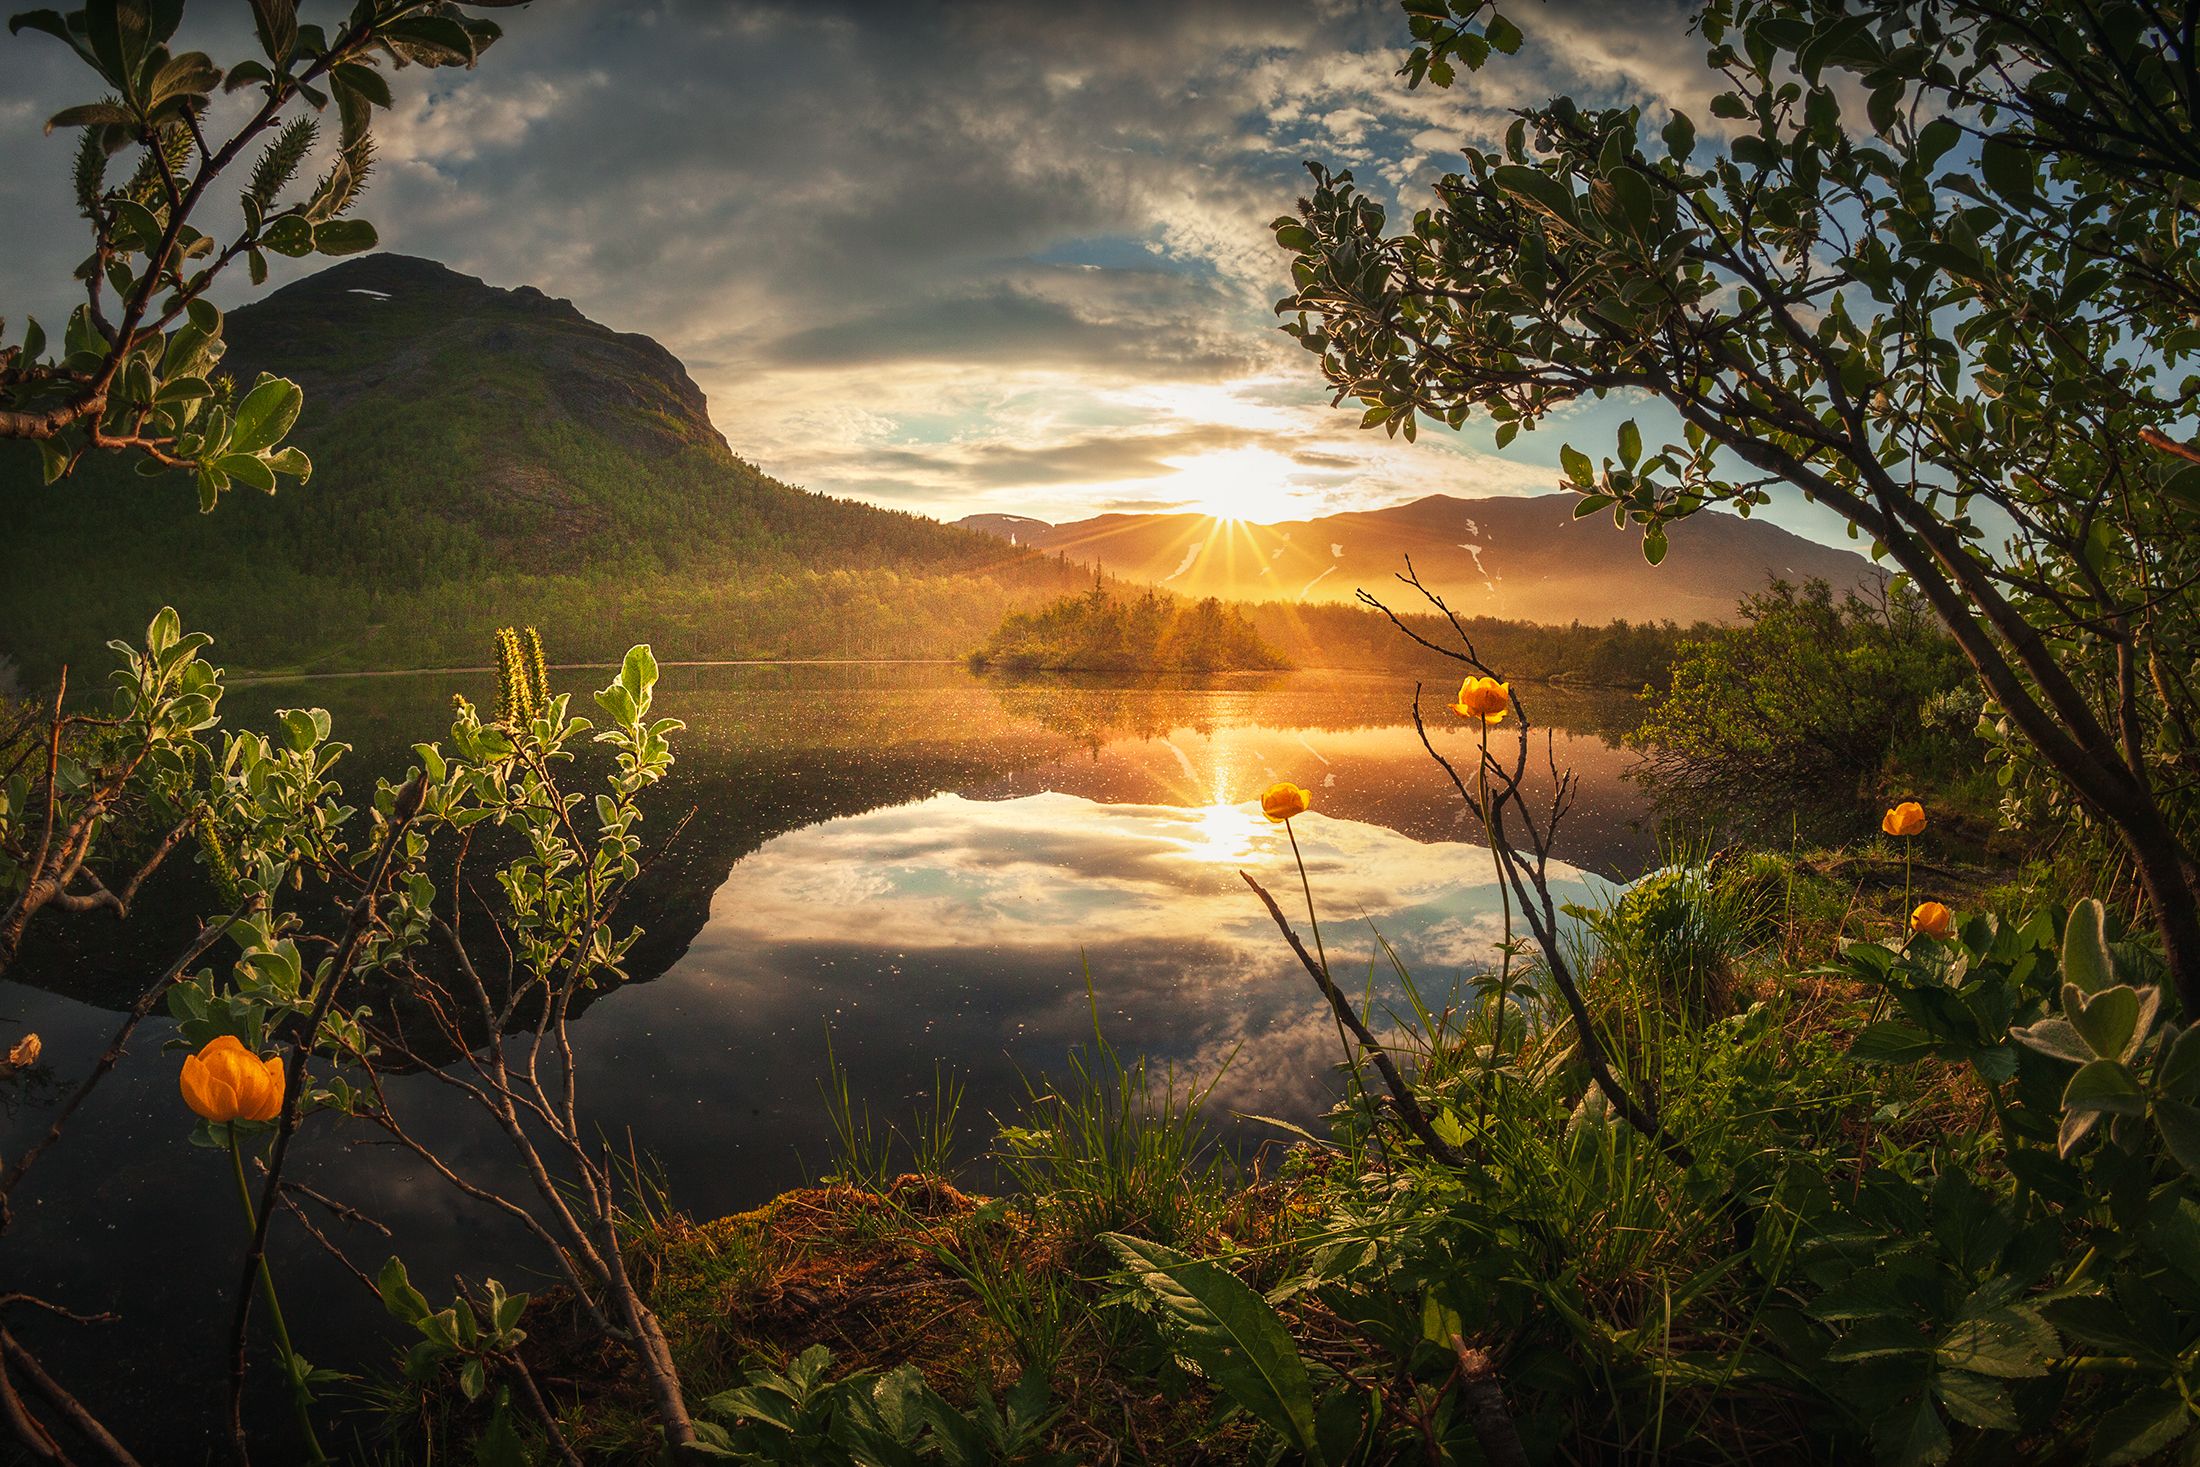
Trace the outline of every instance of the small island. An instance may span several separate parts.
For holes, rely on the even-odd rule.
[[[1288,660],[1266,643],[1241,611],[1212,597],[1186,602],[1149,590],[1130,600],[1110,593],[1097,575],[1089,591],[1057,600],[1032,611],[1008,613],[983,647],[969,655],[972,668],[1035,671],[1197,672],[1277,670],[1291,666]]]

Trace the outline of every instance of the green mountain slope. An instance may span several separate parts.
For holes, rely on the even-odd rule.
[[[1007,606],[1040,600],[1081,583],[1077,571],[987,537],[914,516],[793,490],[736,457],[708,420],[704,397],[672,354],[647,337],[617,333],[530,288],[501,290],[427,260],[381,254],[343,262],[231,313],[226,369],[243,381],[266,369],[300,382],[307,405],[294,439],[314,458],[313,479],[271,497],[236,491],[205,517],[181,478],[145,479],[113,463],[88,460],[75,478],[41,489],[30,453],[0,455],[0,483],[11,521],[0,541],[0,652],[35,680],[62,662],[103,662],[103,639],[134,632],[163,601],[217,637],[217,655],[234,667],[339,669],[479,662],[498,623],[535,622],[562,658],[614,657],[630,640],[655,640],[662,656],[958,656],[979,642]]]

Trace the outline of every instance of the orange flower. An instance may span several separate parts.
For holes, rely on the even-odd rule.
[[[273,1120],[281,1110],[285,1086],[284,1066],[280,1057],[255,1055],[233,1036],[221,1035],[184,1060],[180,1080],[181,1095],[194,1112],[213,1123]]]
[[[1927,901],[1917,906],[1911,915],[1910,928],[1915,933],[1944,941],[1952,939],[1955,930],[1954,915],[1948,907],[1936,901]]]
[[[1884,833],[1890,836],[1908,838],[1920,834],[1926,826],[1926,816],[1923,807],[1916,801],[1904,801],[1886,811],[1883,817],[1881,827]]]
[[[1486,724],[1495,724],[1505,717],[1510,705],[1508,684],[1487,676],[1476,676],[1464,680],[1454,710],[1463,717],[1479,719]]]
[[[1311,809],[1311,791],[1286,781],[1272,785],[1261,797],[1261,809],[1271,822],[1282,822]]]

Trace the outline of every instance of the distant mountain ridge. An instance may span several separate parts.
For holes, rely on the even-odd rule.
[[[1404,505],[1266,525],[1187,514],[1111,514],[1060,525],[1013,515],[973,515],[957,523],[1029,547],[1103,565],[1110,574],[1190,595],[1249,601],[1350,601],[1359,587],[1392,588],[1408,554],[1422,579],[1463,614],[1559,624],[1574,622],[1732,620],[1738,601],[1774,580],[1824,579],[1839,590],[1875,588],[1887,579],[1866,557],[1804,538],[1761,519],[1704,511],[1670,528],[1670,552],[1658,567],[1644,561],[1638,529],[1614,527],[1608,514],[1574,519],[1575,495],[1464,498],[1436,494]]]

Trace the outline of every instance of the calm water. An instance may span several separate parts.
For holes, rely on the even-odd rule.
[[[925,1105],[942,1066],[964,1082],[964,1147],[976,1153],[1032,1080],[1092,1033],[1087,980],[1110,1042],[1207,1079],[1224,1065],[1215,1108],[1309,1121],[1328,1103],[1336,1039],[1318,997],[1236,873],[1243,868],[1295,901],[1289,849],[1252,803],[1277,778],[1312,787],[1317,807],[1297,824],[1335,966],[1364,975],[1382,934],[1428,988],[1442,991],[1485,958],[1498,924],[1489,854],[1411,728],[1411,681],[1353,674],[1141,688],[986,683],[949,667],[668,668],[660,702],[691,725],[652,807],[660,837],[689,806],[698,814],[626,909],[646,930],[630,985],[595,1002],[576,1025],[588,1120],[661,1161],[676,1205],[703,1216],[748,1207],[831,1166],[820,1088],[829,1043],[859,1099],[890,1120]],[[209,1437],[242,1229],[224,1157],[190,1147],[165,1025],[153,1023],[19,1194],[0,1287],[34,1289],[84,1311],[118,1310],[122,1323],[80,1327],[20,1321],[58,1373],[158,1460],[198,1460]],[[159,948],[200,903],[187,870],[129,928],[54,924],[0,992],[0,1035],[39,1031],[53,1075],[7,1098],[6,1145],[23,1147],[105,1044],[121,1008],[163,964]],[[300,1137],[309,1180],[386,1222],[428,1293],[456,1268],[535,1286],[541,1261],[457,1194],[371,1139],[321,1120]],[[225,708],[232,721],[263,726],[277,707],[322,705],[333,711],[356,793],[403,767],[410,742],[444,734],[451,691],[489,698],[485,677],[433,674],[237,688]],[[1652,853],[1642,798],[1621,776],[1629,757],[1593,730],[1616,714],[1612,704],[1551,694],[1536,700],[1584,794],[1559,847],[1572,893],[1640,873]],[[390,1358],[385,1318],[361,1286],[299,1236],[278,1233],[277,1264],[301,1348],[318,1362],[366,1371]],[[449,1112],[448,1091],[417,1076],[394,1085],[411,1123],[479,1173],[510,1179],[501,1141]],[[332,1234],[372,1273],[392,1246],[361,1227]],[[1460,759],[1472,758],[1467,735],[1431,717]],[[558,686],[595,687],[602,672],[556,673]]]

